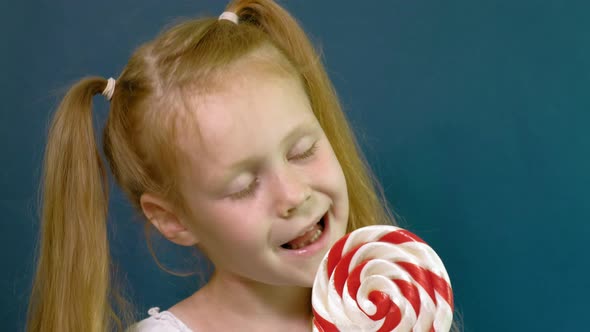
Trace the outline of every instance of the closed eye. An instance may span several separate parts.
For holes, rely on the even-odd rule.
[[[302,153],[294,156],[289,159],[293,160],[303,160],[312,157],[315,153],[317,149],[317,142],[315,142],[309,149]]]
[[[229,196],[233,199],[241,199],[246,198],[252,195],[258,187],[259,183],[258,179],[256,179],[250,183],[247,188],[244,189],[238,192],[232,194]]]

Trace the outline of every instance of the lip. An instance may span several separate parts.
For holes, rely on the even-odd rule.
[[[329,232],[330,230],[331,216],[328,210],[322,217],[324,217],[324,228],[319,238],[313,243],[303,248],[297,249],[286,249],[279,246],[280,251],[287,255],[294,256],[312,256],[322,249],[326,246],[329,239]]]

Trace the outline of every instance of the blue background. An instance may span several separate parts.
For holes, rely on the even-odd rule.
[[[444,260],[452,279],[458,309],[462,312],[466,331],[578,331],[585,330],[590,286],[587,239],[590,234],[590,94],[590,3],[586,1],[501,0],[495,1],[291,1],[283,2],[323,50],[328,69],[368,157],[402,223],[430,243]],[[104,0],[100,2],[65,0],[42,1],[0,2],[0,28],[2,39],[0,91],[2,103],[0,115],[0,193],[1,229],[0,320],[5,332],[23,329],[38,230],[37,193],[47,123],[66,86],[85,75],[118,76],[132,50],[179,16],[219,15],[226,2],[206,1]],[[157,267],[146,248],[142,225],[116,187],[111,199],[112,250],[121,271],[127,275],[129,296],[142,311],[155,304],[164,308],[191,294],[206,275],[188,278],[170,276]],[[177,271],[189,271],[196,258],[187,259],[189,252],[156,241],[158,255],[166,266]],[[107,112],[107,103],[96,97],[97,126],[102,126]]]

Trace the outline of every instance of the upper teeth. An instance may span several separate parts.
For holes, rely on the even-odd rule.
[[[299,234],[298,235],[297,237],[301,236],[310,231],[313,230],[317,223],[317,222],[315,223],[303,231]]]

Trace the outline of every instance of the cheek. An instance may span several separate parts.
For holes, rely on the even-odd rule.
[[[260,230],[260,223],[255,221],[260,220],[261,217],[256,214],[259,209],[248,208],[232,202],[227,202],[227,204],[219,204],[207,212],[207,220],[203,220],[201,227],[202,233],[207,237],[202,240],[203,244],[214,242],[213,245],[219,245],[219,243],[224,243],[228,245],[240,244],[242,245],[251,242],[261,242],[256,237],[263,233]]]
[[[346,183],[342,169],[336,157],[331,149],[320,156],[312,166],[310,170],[314,176],[315,182],[323,185],[330,189],[339,191],[346,190]]]

